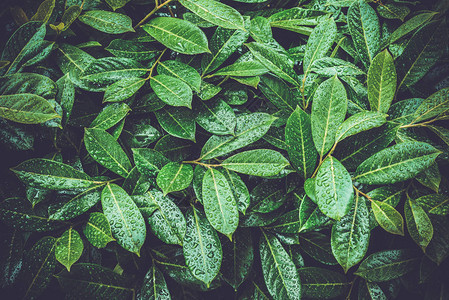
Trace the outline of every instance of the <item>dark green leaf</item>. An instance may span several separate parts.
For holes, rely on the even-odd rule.
[[[105,11],[99,10],[92,10],[87,12],[78,18],[80,21],[102,32],[112,34],[119,34],[127,32],[134,32],[132,25],[132,20],[127,16],[122,14]]]

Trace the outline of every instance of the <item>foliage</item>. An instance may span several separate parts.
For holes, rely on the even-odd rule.
[[[449,88],[448,1],[360,0],[47,0],[40,2],[25,0],[4,4],[0,19],[4,33],[0,67],[1,231],[0,282],[4,299],[331,299],[448,299],[449,259]]]

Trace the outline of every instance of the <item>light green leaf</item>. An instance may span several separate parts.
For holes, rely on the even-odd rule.
[[[379,51],[380,47],[380,26],[378,17],[374,9],[366,2],[358,0],[351,5],[348,11],[347,19],[349,30],[353,39],[354,45],[361,60],[367,69],[369,67],[372,61]]]
[[[425,251],[433,236],[433,227],[430,219],[426,213],[423,208],[416,203],[412,199],[408,198],[405,203],[404,208],[404,213],[406,221],[408,231],[413,240]]]
[[[143,26],[144,30],[157,40],[157,41],[174,51],[185,54],[198,54],[208,52],[210,52],[208,48],[208,42],[205,34],[195,25],[185,20],[167,17],[158,17],[150,20],[147,24]]]
[[[158,75],[151,78],[150,83],[152,88],[156,94],[161,100],[169,105],[174,106],[183,106],[191,108],[191,104],[193,96],[191,88],[183,81],[177,78],[165,75]]]
[[[275,49],[260,43],[253,42],[246,45],[257,60],[258,60],[269,70],[281,78],[295,85],[299,85],[298,81],[298,77],[294,70],[289,58],[284,54],[282,54]]]
[[[420,142],[407,142],[398,144],[383,150],[375,154],[360,164],[353,179],[358,182],[371,185],[378,184],[385,184],[394,183],[407,180],[414,177],[431,165],[440,153],[437,149],[426,143]]]
[[[145,240],[146,234],[146,229],[144,220],[139,210],[134,202],[128,194],[120,187],[114,184],[109,184],[102,190],[101,201],[104,215],[105,215],[111,225],[111,230],[113,235],[116,239],[118,244],[123,247],[123,248],[140,256],[140,250]]]
[[[409,272],[419,265],[419,258],[414,251],[403,249],[405,250],[387,250],[374,253],[367,257],[360,265],[358,269],[354,274],[359,276],[367,280],[375,282],[382,282],[391,280],[399,277]]]
[[[325,57],[332,46],[336,38],[337,31],[337,27],[335,22],[333,18],[329,18],[320,22],[314,29],[311,34],[307,42],[304,56],[303,65],[303,71],[306,76],[311,70],[313,63],[317,60]]]
[[[298,106],[288,119],[285,130],[285,141],[288,146],[287,151],[292,164],[303,178],[307,178],[312,175],[316,164],[317,154],[312,138],[311,117],[300,108]]]
[[[87,150],[94,160],[106,168],[123,177],[126,177],[131,170],[132,166],[126,154],[114,137],[112,137],[109,133],[102,129],[86,128],[84,136],[84,142]]]
[[[267,132],[271,125],[277,118],[265,113],[252,113],[237,117],[237,123],[234,136],[221,136],[213,135],[204,145],[201,152],[201,159],[210,159],[227,154],[228,153],[246,146],[258,140]]]
[[[217,99],[213,99],[206,102],[204,101],[197,101],[194,106],[194,111],[196,115],[196,122],[207,131],[212,133],[218,135],[234,134],[236,123],[236,117],[234,112],[232,108],[225,102],[218,98]]]
[[[201,85],[201,78],[200,74],[196,70],[196,69],[188,65],[175,60],[166,60],[158,63],[157,68],[158,74],[165,75],[177,78],[189,85],[194,91],[199,92]]]
[[[289,165],[288,160],[278,152],[270,149],[258,149],[239,153],[228,158],[221,163],[221,166],[227,169],[237,172],[249,175],[267,177],[276,175]]]
[[[57,118],[61,118],[61,116],[56,113],[52,105],[45,99],[37,95],[24,93],[25,94],[5,95],[0,95],[0,117],[16,122],[27,124],[39,124]]]
[[[296,267],[290,257],[276,237],[269,233],[262,231],[259,247],[263,274],[267,289],[275,300],[286,299],[300,299],[302,290],[300,278]]]
[[[207,218],[212,226],[218,231],[230,237],[237,228],[239,220],[239,215],[235,198],[228,181],[224,175],[219,171],[215,169],[210,169],[205,172],[202,182],[202,200]]]
[[[404,221],[402,216],[394,207],[387,203],[381,201],[371,200],[371,207],[374,214],[376,220],[380,226],[388,232],[393,234],[404,235]]]
[[[265,74],[270,71],[261,64],[257,61],[243,61],[241,62],[237,62],[231,65],[225,67],[215,72],[212,76],[236,76],[240,77],[251,76],[256,76]]]
[[[322,157],[331,149],[335,142],[336,135],[338,128],[343,122],[346,115],[347,107],[347,100],[346,91],[340,80],[335,76],[320,84],[316,91],[313,99],[311,119],[312,135],[315,146],[320,156]]]
[[[306,267],[304,268],[299,268],[298,270],[301,281],[302,289],[302,293],[303,297],[315,299],[331,299],[341,297],[343,296],[343,294],[351,284],[345,276],[337,272],[322,268],[314,267]]]
[[[90,214],[89,219],[84,227],[83,232],[89,242],[94,246],[98,248],[104,248],[110,242],[116,240],[112,236],[111,226],[110,226],[109,222],[104,214],[98,212],[94,212]]]
[[[184,164],[172,162],[165,165],[160,171],[157,176],[156,180],[158,185],[162,190],[165,195],[171,192],[183,190],[189,186],[192,180],[193,176],[193,170],[192,166],[188,164]]]
[[[238,174],[230,170],[224,169],[223,173],[227,180],[230,186],[235,199],[236,199],[238,210],[244,214],[245,214],[250,204],[250,197],[248,189],[245,183]],[[203,178],[201,177],[201,183]],[[195,170],[196,172],[196,167]]]
[[[90,10],[85,13],[78,18],[80,21],[102,32],[110,34],[119,34],[127,32],[134,32],[134,29],[132,27],[132,20],[127,15],[111,12],[100,10]]]
[[[336,141],[340,141],[348,137],[373,128],[379,127],[386,123],[386,119],[387,115],[379,112],[364,111],[353,115],[346,120],[340,125],[336,134]]]
[[[140,291],[139,295],[138,300],[170,300],[171,298],[166,282],[162,273],[154,264],[148,271],[144,278]]]
[[[121,57],[133,59],[139,61],[147,61],[157,56],[160,51],[156,48],[151,46],[151,44],[146,43],[133,40],[114,39],[110,43],[105,49],[112,54],[117,57]]]
[[[58,261],[66,267],[69,272],[72,265],[81,257],[84,247],[83,242],[78,232],[72,228],[67,229],[58,240],[55,250],[55,256]]]
[[[166,244],[174,244],[183,245],[183,241],[186,231],[186,221],[184,215],[175,203],[168,196],[164,196],[161,192],[153,188],[144,195],[150,199],[151,204],[156,206],[157,209],[148,217],[148,222],[153,233]]]
[[[121,8],[127,4],[130,0],[106,0],[107,3],[114,11],[120,8]]]
[[[367,252],[370,238],[369,217],[369,213],[365,199],[356,193],[356,195],[352,209],[339,221],[332,226],[331,243],[332,251],[339,264],[343,267],[345,273],[353,266],[359,263],[363,258]]]
[[[223,255],[220,241],[216,232],[207,219],[204,213],[193,207],[189,209],[186,216],[187,228],[186,234],[184,240],[183,251],[186,264],[191,271],[194,277],[202,281],[209,287],[212,281],[217,275],[220,269]]]
[[[441,194],[430,194],[418,198],[418,199],[414,200],[414,202],[420,206],[427,212],[432,214],[441,215],[445,215],[449,214],[449,196]]]
[[[135,94],[144,84],[147,80],[137,77],[131,77],[129,78],[125,78],[114,83],[107,87],[104,95],[103,102],[118,102],[123,101],[129,98]]]
[[[338,160],[331,156],[325,159],[319,168],[316,177],[315,187],[317,204],[322,212],[329,217],[336,220],[340,220],[348,213],[352,206],[353,200],[353,188],[351,178],[348,172]]]
[[[196,14],[201,18],[211,23],[219,26],[224,28],[233,29],[244,29],[244,20],[242,16],[238,11],[231,7],[223,3],[217,1],[209,0],[180,0],[179,2],[185,7],[191,11]]]
[[[91,187],[95,185],[103,184],[105,182],[94,180],[83,172],[77,170],[66,164],[47,159],[41,159],[31,159],[23,162],[17,166],[11,169],[19,178],[21,180],[28,185],[39,188],[58,190],[84,188]]]
[[[369,68],[368,73],[367,85],[368,87],[368,99],[370,104],[371,110],[383,113],[387,113],[394,98],[396,90],[397,81],[396,74],[396,70],[394,65],[394,61],[388,50],[385,50],[375,56]]]
[[[106,130],[112,127],[122,120],[128,113],[131,110],[127,104],[123,103],[116,103],[105,106],[103,109],[92,122],[89,127],[94,128]]]
[[[195,118],[194,114],[191,109],[183,107],[163,107],[163,108],[155,112],[156,117],[161,127],[171,135],[178,138],[190,140],[195,142],[195,137],[196,129]]]

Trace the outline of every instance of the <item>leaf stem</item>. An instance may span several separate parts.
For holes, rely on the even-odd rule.
[[[184,161],[181,163],[187,164],[187,163],[200,165],[210,169],[210,168],[215,167],[219,167],[222,165],[220,164],[209,164],[203,163],[198,160],[193,160],[195,161]]]
[[[167,49],[166,47],[159,56],[152,66],[149,71],[150,73],[146,79],[145,79],[146,81],[152,78],[152,75],[155,68],[160,61],[162,57],[165,53]]]
[[[361,191],[356,187],[353,185],[353,187],[356,192],[357,193],[363,196],[369,200],[369,201],[373,201],[373,199],[365,193]]]
[[[141,25],[147,20],[160,9],[164,7],[166,5],[173,1],[174,0],[168,0],[164,2],[160,4],[159,5],[157,0],[155,3],[155,6],[153,10],[148,13],[144,18],[135,25],[133,29],[135,30],[136,29]]]

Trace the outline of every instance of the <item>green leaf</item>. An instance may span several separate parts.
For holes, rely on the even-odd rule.
[[[336,140],[340,141],[348,137],[373,128],[379,127],[386,123],[386,119],[387,115],[379,112],[364,111],[353,115],[346,120],[340,125],[336,134]]]
[[[194,113],[190,109],[183,107],[165,107],[155,112],[156,117],[161,127],[171,135],[178,138],[190,140],[195,142],[196,127]]]
[[[283,204],[286,199],[286,194],[283,188],[280,187],[278,181],[270,181],[258,185],[252,190],[250,194],[251,198],[251,211],[262,213],[268,213],[273,211],[279,208]]]
[[[191,104],[193,96],[191,88],[183,81],[177,78],[171,76],[165,75],[156,75],[158,76],[151,77],[150,84],[152,88],[156,94],[161,100],[169,105],[174,106],[183,106],[191,108]]]
[[[401,38],[407,35],[414,30],[420,27],[428,21],[434,16],[435,16],[436,12],[426,12],[417,15],[411,18],[399,26],[390,36],[390,42],[391,44],[395,42]]]
[[[344,120],[347,109],[347,98],[345,88],[339,79],[335,76],[320,84],[316,91],[313,99],[311,119],[312,135],[315,146],[320,156],[322,157],[331,149],[334,144],[336,135],[338,128]]]
[[[377,153],[360,164],[353,179],[361,183],[373,185],[374,184],[385,184],[394,183],[407,180],[414,177],[427,168],[432,164],[440,152],[430,145],[422,142],[407,142],[392,146]]]
[[[301,249],[314,259],[326,265],[337,265],[338,263],[332,253],[330,241],[330,237],[322,233],[314,231],[316,232],[305,233],[301,235],[300,243]]]
[[[218,98],[206,102],[204,101],[196,101],[194,107],[194,111],[196,115],[196,122],[203,128],[207,131],[212,133],[218,135],[234,134],[236,123],[236,117],[234,112],[230,106],[225,102]]]
[[[380,5],[376,8],[380,16],[384,18],[391,19],[398,19],[402,21],[404,21],[405,17],[411,12],[410,8],[406,6],[403,6],[391,3],[387,3],[387,4]]]
[[[302,293],[303,297],[315,299],[331,299],[341,297],[350,285],[351,284],[345,276],[341,274],[327,269],[315,267],[307,267],[303,268],[299,268],[298,271],[301,280],[302,288]]]
[[[186,234],[184,239],[183,250],[185,261],[195,278],[199,279],[209,287],[214,278],[216,277],[220,269],[222,258],[223,258],[221,244],[217,234],[206,218],[205,214],[193,207],[187,211],[186,219],[187,229]]]
[[[212,76],[236,76],[240,77],[253,76],[263,75],[267,73],[268,69],[263,66],[262,64],[257,61],[243,61],[241,62],[237,62],[231,65],[225,67],[215,72]]]
[[[372,61],[379,51],[380,47],[380,26],[378,17],[374,9],[366,2],[358,0],[351,5],[348,11],[347,20],[350,33],[354,42],[354,46],[356,49],[359,57],[367,69],[369,67]]]
[[[75,100],[75,88],[68,75],[65,75],[59,79],[56,83],[58,92],[56,96],[56,100],[61,106],[63,111],[62,118],[62,124],[64,127],[67,123],[70,117]]]
[[[449,214],[449,198],[447,195],[439,194],[430,194],[425,196],[424,196],[417,198],[419,199],[414,200],[415,203],[421,207],[427,212],[432,214],[441,215],[445,215]]]
[[[105,106],[103,109],[92,122],[89,127],[94,128],[106,130],[112,127],[122,120],[128,113],[131,110],[127,104],[123,103],[116,103]]]
[[[135,164],[140,173],[148,177],[154,177],[162,168],[162,167],[170,162],[164,155],[159,152],[152,149],[144,148],[134,148],[132,150]]]
[[[195,25],[185,20],[167,17],[158,17],[150,20],[147,24],[143,26],[144,30],[161,43],[172,50],[180,53],[193,55],[202,53],[209,52],[207,39],[204,33]]]
[[[338,160],[331,156],[324,160],[319,169],[316,176],[315,188],[316,194],[316,198],[318,206],[323,213],[329,217],[336,220],[340,220],[348,213],[352,206],[353,200],[353,190],[351,178],[348,172]]]
[[[14,228],[22,231],[41,232],[53,230],[60,227],[65,224],[61,222],[56,222],[52,220],[45,216],[42,216],[39,212],[34,210],[30,202],[25,199],[21,198],[9,198],[0,203],[0,218],[4,223],[8,224]]]
[[[79,171],[68,165],[53,160],[36,158],[28,160],[11,169],[19,178],[21,180],[28,185],[39,188],[57,190],[73,189],[82,188],[86,188],[101,184],[104,182],[94,180],[89,176],[83,172]]]
[[[414,114],[414,119],[411,123],[415,123],[427,120],[437,116],[448,111],[449,109],[449,88],[445,88],[438,91],[433,94],[427,98],[419,105]]]
[[[224,28],[233,29],[244,29],[244,20],[242,16],[238,11],[231,7],[225,4],[216,1],[210,0],[180,0],[180,3],[185,7],[197,15],[201,18],[211,23],[219,26]]]
[[[150,44],[136,41],[135,40],[131,40],[115,39],[110,42],[110,44],[104,49],[113,54],[113,55],[117,57],[121,57],[133,59],[139,61],[147,61],[157,56],[159,50],[151,46]]]
[[[155,189],[153,189],[145,194],[157,208],[148,218],[148,222],[153,233],[165,243],[170,244],[177,244],[182,246],[184,237],[186,232],[186,221],[184,215],[175,203],[168,196],[164,196],[161,192]]]
[[[294,234],[299,232],[300,228],[299,210],[295,209],[290,211],[276,219],[276,221],[265,228],[271,230],[272,230],[278,233],[290,233]]]
[[[123,248],[140,256],[140,250],[144,242],[146,234],[146,229],[144,220],[139,210],[134,202],[128,194],[120,187],[114,184],[109,184],[102,190],[101,200],[103,212],[111,225],[112,234],[116,239],[118,244],[123,247]]]
[[[48,286],[51,280],[56,267],[55,252],[57,241],[57,239],[52,237],[46,236],[41,239],[36,243],[33,246],[27,253],[24,259],[23,266],[21,271],[22,281],[24,285],[18,292],[23,295],[23,299],[33,299],[38,297]]]
[[[311,70],[313,63],[317,60],[325,57],[332,46],[336,38],[337,31],[337,27],[335,22],[333,18],[329,18],[329,19],[321,21],[314,29],[310,35],[306,45],[303,62],[303,71],[306,76]]]
[[[221,239],[223,250],[223,259],[221,272],[224,280],[234,288],[236,291],[242,283],[243,283],[250,273],[254,258],[253,241],[252,242],[251,231],[247,228],[243,228],[236,231],[231,242],[227,239]]]
[[[239,153],[228,158],[221,163],[221,166],[227,169],[237,172],[249,175],[267,177],[276,175],[289,165],[288,160],[278,152],[270,149],[258,149]]]
[[[210,40],[210,49],[211,53],[203,56],[201,64],[203,70],[203,74],[209,73],[217,69],[221,65],[247,40],[249,36],[249,32],[244,30],[232,30],[218,27],[215,32],[212,36]]]
[[[172,162],[165,165],[160,171],[157,176],[156,180],[158,185],[162,190],[165,195],[172,192],[177,191],[183,190],[189,186],[192,180],[193,176],[193,170],[192,166],[188,164],[184,164]]]
[[[266,113],[250,113],[252,114],[242,115],[237,118],[237,123],[234,136],[221,136],[213,135],[204,145],[201,152],[201,159],[210,159],[227,154],[228,153],[246,146],[260,139],[268,130],[276,118]]]
[[[56,113],[52,105],[45,99],[37,95],[25,93],[24,94],[6,95],[0,95],[0,117],[16,122],[27,124],[39,124],[57,118],[61,118],[61,116]]]
[[[261,78],[260,89],[262,92],[271,103],[281,110],[291,111],[290,112],[294,111],[298,103],[299,98],[289,86],[282,80],[276,77],[272,76],[262,76]]]
[[[107,87],[104,96],[103,102],[118,102],[126,100],[132,96],[145,84],[146,80],[138,77],[131,77],[129,78],[125,78],[114,83]]]
[[[380,226],[388,232],[393,234],[404,235],[404,221],[402,216],[394,207],[387,203],[381,201],[371,200],[371,207],[374,214],[376,220]]]
[[[24,24],[16,30],[6,43],[1,56],[1,60],[10,62],[6,69],[2,69],[0,73],[3,74],[10,74],[15,73],[22,68],[24,64],[31,62],[33,59],[35,64],[36,63],[46,58],[49,53],[42,54],[42,46],[45,45],[44,38],[46,34],[46,25],[41,22],[32,21]]]
[[[310,67],[310,71],[322,76],[332,77],[336,75],[339,76],[353,76],[364,75],[365,73],[353,64],[344,60],[336,58],[327,57],[323,57],[314,61]]]
[[[122,185],[122,187],[130,196],[137,195],[141,195],[148,191],[149,187],[151,186],[153,182],[148,179],[147,176],[141,174],[138,169],[137,167],[134,167],[126,178]]]
[[[132,168],[131,164],[126,154],[116,140],[109,133],[102,129],[90,128],[85,128],[84,141],[87,150],[94,160],[106,168],[123,177],[127,176]]]
[[[253,42],[246,45],[257,60],[258,60],[269,70],[281,78],[295,85],[299,85],[298,81],[298,77],[294,70],[289,58],[274,49],[261,43]]]
[[[192,67],[188,65],[175,60],[167,60],[162,62],[158,62],[157,69],[158,74],[163,75],[174,77],[184,82],[190,86],[190,88],[197,92],[201,91],[200,90],[201,84],[201,77],[197,71]]]
[[[368,99],[370,104],[371,110],[383,113],[387,113],[395,95],[397,83],[396,72],[393,59],[388,50],[385,50],[375,56],[368,70],[368,79],[367,83],[368,89]]]
[[[24,238],[19,230],[12,230],[7,233],[2,235],[2,249],[0,252],[0,257],[1,261],[0,265],[1,273],[0,286],[5,287],[10,286],[15,283],[18,278],[19,273],[22,266],[23,261],[22,260],[24,252]]]
[[[159,139],[154,148],[154,150],[158,151],[168,158],[173,161],[181,161],[188,157],[193,146],[193,144],[189,141],[177,138],[170,135],[166,135]]]
[[[79,79],[85,86],[88,91],[105,91],[109,85],[121,80],[128,78],[133,78],[142,76],[147,73],[148,69],[146,68],[138,62],[128,58],[114,57],[104,57],[96,60],[89,64],[80,75]]]
[[[138,299],[141,300],[145,299],[152,300],[170,300],[171,298],[166,282],[162,273],[154,264],[148,271],[144,278]]]
[[[274,299],[300,299],[302,287],[299,275],[293,262],[277,238],[271,234],[262,231],[259,247],[264,279],[269,292]]]
[[[248,189],[245,183],[238,174],[230,170],[224,169],[223,174],[226,178],[230,186],[235,199],[236,199],[238,210],[244,214],[245,214],[250,204],[250,197]],[[201,183],[203,178],[201,177]],[[195,170],[196,172],[196,167]]]
[[[132,27],[132,20],[127,16],[122,14],[100,10],[90,10],[85,13],[78,18],[80,21],[90,26],[99,31],[110,34],[119,34],[127,32],[134,32],[134,29]]]
[[[61,18],[61,22],[64,26],[62,30],[63,31],[67,30],[72,24],[75,20],[77,20],[82,11],[81,7],[77,5],[70,5],[64,12],[64,13]],[[61,27],[61,24],[57,25]],[[52,27],[51,24],[50,27]]]
[[[317,153],[312,138],[311,117],[300,108],[298,106],[295,111],[289,116],[285,129],[285,141],[288,146],[287,150],[289,158],[292,164],[303,178],[307,178],[311,176],[315,168],[317,157]]]
[[[105,215],[98,212],[94,212],[90,214],[89,219],[84,227],[83,232],[89,242],[94,246],[98,248],[104,248],[110,242],[116,240],[112,236],[111,227]]]
[[[121,8],[127,4],[130,0],[106,0],[107,3],[114,11],[120,8]]]
[[[55,250],[55,256],[58,261],[66,267],[69,272],[72,265],[81,257],[84,247],[83,242],[78,232],[72,228],[70,228],[64,232],[58,240]]]
[[[367,252],[370,238],[369,217],[369,213],[365,199],[356,193],[356,195],[352,209],[339,221],[332,226],[331,245],[333,254],[346,273],[351,267],[359,263],[363,258]]]
[[[54,276],[56,277],[62,289],[68,294],[80,299],[92,298],[101,299],[122,299],[130,297],[136,292],[131,288],[128,278],[117,273],[111,270],[96,264],[85,263],[74,264],[70,272],[64,270]]]
[[[422,207],[415,203],[412,199],[408,198],[405,203],[404,208],[404,213],[406,221],[408,231],[413,240],[425,251],[433,236],[433,227],[430,219]]]
[[[319,229],[328,223],[330,219],[320,211],[317,205],[308,197],[304,197],[304,198],[301,202],[299,210],[299,216],[300,226],[299,231],[300,233],[305,232],[313,231],[314,230]]]
[[[235,198],[228,181],[224,175],[220,171],[210,168],[205,173],[202,182],[202,200],[207,218],[212,226],[218,231],[230,237],[237,228],[239,220],[239,215]]]
[[[417,83],[434,65],[444,53],[443,45],[447,44],[447,27],[445,23],[433,22],[423,27],[413,35],[402,53],[396,61],[396,67],[399,81],[398,90],[406,87],[410,87]]]
[[[382,282],[391,280],[402,276],[417,267],[419,263],[419,259],[414,251],[403,249],[405,250],[387,250],[374,253],[367,257],[360,265],[358,269],[354,274],[359,276],[367,280],[375,282]]]

